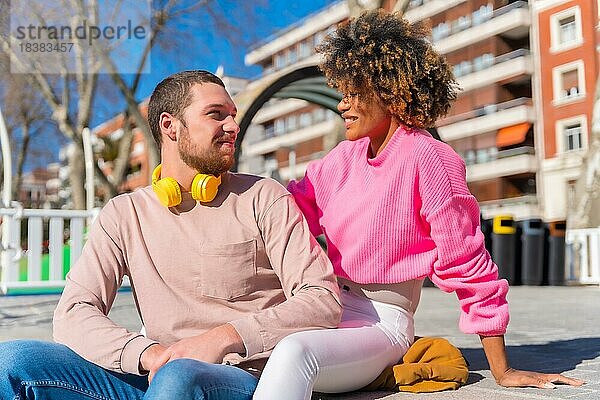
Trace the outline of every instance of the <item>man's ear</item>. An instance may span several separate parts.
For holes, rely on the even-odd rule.
[[[159,121],[159,125],[162,135],[166,136],[169,140],[173,141],[177,141],[177,126],[178,122],[176,118],[167,112],[163,112],[160,116]]]

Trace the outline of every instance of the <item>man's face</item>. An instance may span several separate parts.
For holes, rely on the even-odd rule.
[[[240,129],[234,119],[237,110],[230,96],[222,86],[211,83],[195,84],[191,89],[192,103],[184,110],[180,127],[178,147],[180,157],[187,165],[201,173],[217,176],[231,168],[234,162],[235,142]]]

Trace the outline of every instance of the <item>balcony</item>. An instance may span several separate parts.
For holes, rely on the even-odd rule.
[[[255,44],[245,56],[245,65],[252,65],[268,59],[278,52],[296,45],[298,43],[316,33],[338,23],[348,17],[349,13],[347,3],[344,1],[332,5],[307,16],[293,24],[279,31]]]
[[[488,161],[467,166],[467,182],[473,182],[520,174],[527,173],[535,173],[538,169],[534,148],[525,146],[514,149],[499,151],[494,158]]]
[[[467,0],[412,0],[409,6],[409,8],[404,15],[405,18],[412,23],[423,20],[465,2]]]
[[[438,132],[443,141],[448,141],[456,140],[480,134],[497,130],[504,127],[514,125],[525,122],[535,123],[535,112],[530,98],[520,98],[497,104],[492,104],[461,114],[449,117],[438,121]]]
[[[484,219],[490,219],[498,215],[505,214],[512,214],[516,220],[524,220],[534,217],[538,217],[541,215],[537,197],[536,195],[524,195],[524,196],[481,202],[479,203],[481,214]]]
[[[312,139],[323,136],[335,130],[336,128],[337,118],[332,118],[322,122],[279,136],[277,136],[265,139],[256,143],[246,145],[243,149],[244,156],[250,157],[264,154],[272,152],[282,147],[290,146]]]
[[[533,61],[528,49],[519,49],[508,53],[495,57],[491,66],[483,66],[474,72],[463,75],[457,78],[457,82],[463,93],[476,89],[488,86],[499,82],[503,82],[522,75],[530,76],[533,72]]]
[[[494,36],[500,35],[512,38],[519,38],[528,35],[531,22],[528,2],[518,1],[493,11],[489,19],[483,18],[475,24],[472,21],[471,15],[462,17],[441,33],[438,28],[438,33],[433,40],[434,46],[440,53],[445,54],[463,48],[472,44]]]
[[[251,123],[258,124],[262,124],[288,114],[299,110],[307,106],[309,104],[306,100],[292,99],[282,99],[273,104],[266,103],[257,113]]]

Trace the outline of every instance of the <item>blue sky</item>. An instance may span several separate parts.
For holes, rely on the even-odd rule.
[[[152,53],[151,72],[142,78],[137,98],[141,100],[149,96],[158,82],[168,75],[181,70],[192,69],[205,69],[213,72],[222,64],[226,75],[248,78],[256,77],[261,71],[260,67],[244,65],[244,57],[251,45],[277,32],[332,3],[337,0],[287,0],[273,1],[261,0],[255,1],[249,18],[246,11],[237,6],[245,0],[219,0],[217,3],[222,17],[226,17],[241,33],[229,40],[218,34],[217,30],[205,13],[200,12],[196,24],[185,28],[191,39],[179,50],[155,48]],[[92,127],[121,111],[124,103],[104,102],[95,111]],[[202,21],[206,21],[206,26],[198,27],[203,25]]]
[[[205,69],[213,72],[222,64],[226,75],[248,78],[257,77],[261,71],[260,67],[244,65],[244,58],[250,47],[257,42],[297,22],[308,15],[338,0],[281,0],[277,1],[257,0],[250,2],[246,0],[218,0],[216,12],[221,19],[225,18],[233,27],[229,32],[229,39],[218,33],[218,28],[210,17],[201,9],[193,15],[183,19],[182,26],[178,26],[186,35],[177,45],[154,48],[152,52],[150,73],[143,75],[137,95],[138,101],[148,97],[158,82],[167,76],[180,70],[193,69]],[[94,108],[91,124],[92,128],[113,117],[124,110],[124,102],[115,88],[106,82],[108,75],[100,75],[99,92]],[[32,151],[27,158],[26,171],[44,166],[51,161],[58,161],[58,149],[66,143],[66,139],[47,132],[37,137],[31,145]],[[40,157],[35,155],[38,150],[48,153],[49,148],[53,154]],[[132,79],[129,75],[124,79]]]

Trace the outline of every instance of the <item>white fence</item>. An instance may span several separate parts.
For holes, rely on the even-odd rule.
[[[600,284],[600,227],[596,228],[582,229],[572,229],[566,231],[566,257],[567,281],[571,283],[590,284]]]
[[[0,247],[0,294],[25,293],[38,293],[50,290],[60,290],[64,285],[64,276],[68,268],[73,265],[81,253],[84,241],[84,232],[87,223],[92,221],[98,211],[68,210],[27,209],[16,208],[0,208],[0,215],[2,219],[2,247]],[[22,226],[25,230],[26,221],[26,251],[21,248]],[[69,254],[69,260],[64,260],[64,254]]]

